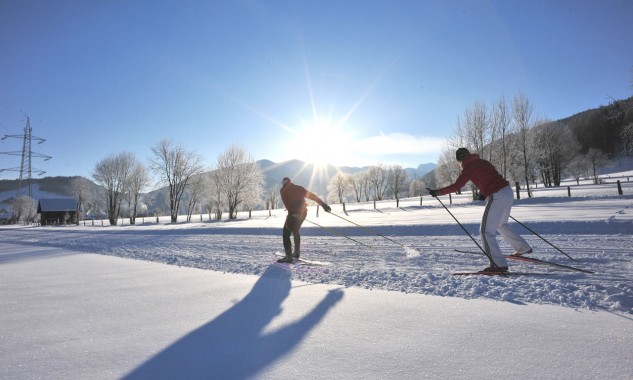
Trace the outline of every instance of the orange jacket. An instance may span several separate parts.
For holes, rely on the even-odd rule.
[[[289,213],[295,213],[307,207],[305,199],[306,198],[310,199],[316,202],[323,207],[324,202],[314,194],[303,187],[292,183],[293,182],[287,182],[280,190],[281,199]]]

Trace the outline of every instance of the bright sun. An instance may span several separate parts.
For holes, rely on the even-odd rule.
[[[348,155],[348,151],[346,148],[346,141],[349,141],[340,125],[321,120],[314,120],[305,124],[298,130],[293,143],[295,154],[294,156],[308,163],[318,165],[322,165],[330,163],[335,165],[343,163]]]

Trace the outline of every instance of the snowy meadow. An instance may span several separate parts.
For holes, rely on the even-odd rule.
[[[536,188],[531,199],[522,194],[513,207],[514,227],[535,248],[532,257],[595,272],[591,274],[545,265],[510,261],[510,271],[531,273],[523,276],[454,276],[453,272],[481,270],[488,262],[477,250],[483,202],[472,202],[469,194],[440,197],[448,211],[432,197],[402,199],[398,208],[393,201],[332,206],[332,215],[311,206],[302,231],[302,257],[322,264],[281,269],[272,263],[282,250],[281,228],[285,218],[284,209],[240,214],[237,220],[209,220],[204,216],[194,216],[192,223],[147,219],[135,226],[86,221],[78,226],[0,226],[0,378],[180,379],[307,378],[314,379],[425,378],[484,379],[493,376],[528,379],[631,378],[633,353],[633,182],[628,181],[631,171],[610,175],[600,185],[584,184],[557,188]],[[619,195],[614,181],[620,180],[624,195]],[[452,213],[474,240],[453,220]]]
[[[488,264],[480,250],[479,223],[484,206],[484,202],[473,202],[469,193],[438,198],[448,209],[429,196],[401,200],[398,208],[393,200],[373,203],[332,205],[332,215],[311,206],[302,230],[302,258],[324,263],[321,267],[297,267],[292,278],[307,282],[452,297],[493,299],[501,301],[558,305],[633,314],[633,182],[626,182],[629,171],[608,177],[601,185],[583,184],[567,187],[534,189],[532,199],[523,194],[513,207],[511,224],[535,248],[532,257],[596,272],[592,275],[549,266],[510,261],[511,271],[533,273],[534,275],[508,278],[454,277],[453,272],[480,270]],[[123,218],[120,226],[109,226],[107,221],[85,221],[79,226],[37,227],[1,227],[0,242],[60,248],[229,273],[261,275],[282,250],[281,230],[286,214],[284,210],[253,212],[250,218],[244,212],[235,220],[208,220],[206,216],[193,216],[198,222],[169,223],[166,217],[156,222],[155,218],[147,218],[132,226]],[[619,178],[624,194],[619,196],[615,182]],[[511,249],[500,240],[502,246],[509,255]],[[452,216],[470,233],[470,238]]]

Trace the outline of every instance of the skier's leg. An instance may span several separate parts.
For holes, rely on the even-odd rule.
[[[290,215],[288,215],[284,224],[282,235],[284,249],[286,256],[290,256],[292,253],[292,248],[291,243],[290,236],[292,233],[291,227],[292,219],[295,219]]]
[[[504,205],[502,200],[497,200],[496,194],[488,196],[488,197],[480,228],[480,231],[485,251],[489,254],[491,259],[497,267],[507,267],[508,265],[506,259],[502,253],[496,238],[497,230],[500,224],[504,209]],[[491,266],[495,266],[491,262]]]
[[[500,225],[498,230],[504,240],[514,248],[514,252],[523,253],[527,253],[532,251],[532,247],[518,234],[511,228],[508,222],[514,198],[512,190],[510,187],[506,187],[498,192],[496,195],[498,200],[501,196],[508,205],[503,211],[500,221]]]
[[[294,257],[299,259],[300,255],[300,251],[301,242],[300,229],[307,215],[307,209],[304,209],[295,215],[295,222],[293,226],[294,244],[295,242],[294,253]]]

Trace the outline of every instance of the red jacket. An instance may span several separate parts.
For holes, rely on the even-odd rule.
[[[476,154],[470,154],[461,161],[462,169],[461,174],[453,184],[438,190],[441,195],[459,191],[470,180],[486,197],[495,193],[505,187],[509,186],[509,182],[502,177],[491,163],[482,159]]]
[[[324,202],[315,195],[301,186],[293,184],[292,182],[287,182],[280,190],[281,198],[288,213],[296,213],[307,207],[305,199],[306,197],[316,202],[323,207]]]

